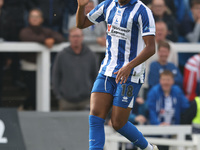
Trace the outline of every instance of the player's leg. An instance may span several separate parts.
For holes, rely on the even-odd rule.
[[[146,140],[140,131],[131,123],[128,120],[129,115],[131,110],[133,106],[134,98],[136,98],[141,86],[141,84],[131,83],[133,82],[128,82],[125,84],[118,84],[116,92],[114,95],[112,114],[111,118],[112,124],[114,129],[122,135],[124,136],[132,142],[133,144],[142,149],[148,150],[152,150],[153,148]]]
[[[112,105],[113,101],[113,96],[111,94],[105,93],[101,93],[95,92],[91,94],[90,105],[90,115],[96,116],[101,118],[104,119],[105,119]]]
[[[152,146],[149,144],[142,134],[132,123],[128,121],[129,113],[130,115],[131,108],[124,108],[116,106],[113,106],[112,111],[112,115],[111,119],[112,123],[114,129],[122,135],[124,136],[133,143],[133,144],[142,149],[149,150],[153,150]]]
[[[113,91],[114,87],[112,83],[112,79],[115,83],[115,80],[107,77],[103,75],[99,74],[94,84],[92,91],[90,102],[90,107],[89,126],[90,126],[89,131],[89,144],[90,150],[103,150],[105,139],[104,124],[106,116],[108,113],[112,105],[113,101],[113,96],[112,96],[114,92]]]
[[[104,124],[106,116],[108,113],[112,105],[113,96],[107,93],[92,93],[91,98],[89,122],[89,144],[90,150],[103,150],[103,149],[105,142],[105,137]]]

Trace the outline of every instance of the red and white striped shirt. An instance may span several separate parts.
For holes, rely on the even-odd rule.
[[[194,99],[197,95],[197,85],[200,80],[200,54],[195,54],[197,55],[192,56],[187,62],[184,69],[184,83],[183,85],[184,91],[187,97],[190,101],[194,100]]]

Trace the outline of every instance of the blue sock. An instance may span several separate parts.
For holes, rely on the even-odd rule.
[[[105,142],[105,137],[104,124],[105,120],[101,118],[96,116],[90,115],[89,118],[89,150],[103,150],[103,149]]]
[[[117,131],[119,133],[125,137],[133,143],[133,144],[142,149],[145,149],[148,145],[148,143],[142,134],[133,124],[128,121],[122,128]]]

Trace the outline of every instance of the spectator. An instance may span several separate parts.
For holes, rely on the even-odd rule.
[[[154,18],[156,22],[160,20],[164,21],[167,25],[168,29],[168,33],[167,38],[168,39],[174,42],[176,42],[178,39],[177,24],[175,19],[172,15],[167,12],[167,7],[164,0],[152,0],[152,4],[151,7],[154,17]]]
[[[68,34],[69,26],[68,28],[69,24],[69,17],[70,19],[72,15],[73,16],[76,12],[77,8],[78,5],[76,0],[64,0],[65,4],[64,14],[63,19],[63,24],[62,31],[66,39],[68,38]]]
[[[174,64],[176,66],[178,66],[178,56],[177,52],[173,49],[173,42],[170,41],[166,39],[168,31],[168,29],[166,23],[162,21],[158,21],[155,23],[156,29],[156,34],[155,38],[156,44],[156,54],[155,54],[150,58],[146,61],[146,73],[148,76],[149,72],[150,64],[153,62],[158,60],[158,43],[164,41],[168,42],[170,45],[170,51],[167,61]],[[145,81],[144,85],[143,83],[144,94],[143,96],[145,100],[146,98],[147,92],[149,87],[148,83],[148,79],[146,76]]]
[[[149,91],[148,96],[147,102],[149,110],[150,124],[157,125],[164,125],[179,124],[180,122],[181,114],[189,107],[189,103],[187,99],[179,87],[175,85],[173,85],[174,83],[173,73],[169,71],[166,70],[160,74],[160,84],[156,85]]]
[[[185,0],[170,0],[172,1],[166,0],[166,2],[167,6],[171,9],[177,21],[180,22],[184,19],[184,17],[187,12],[187,7],[184,1]],[[174,6],[170,7],[170,5],[173,5],[174,3]],[[172,10],[172,8],[173,7],[176,9]]]
[[[156,34],[155,38],[157,45],[162,41],[165,41],[169,43],[171,48],[170,55],[169,53],[168,61],[174,63],[177,67],[178,65],[178,55],[173,48],[173,42],[169,40],[167,40],[166,36],[167,38],[168,29],[166,23],[162,21],[158,21],[157,23],[156,21]],[[158,55],[154,55],[155,57],[156,60],[157,58],[156,56]]]
[[[179,21],[181,21],[183,18],[185,14],[185,11],[187,7],[184,2],[184,0],[165,0],[165,2],[168,8],[169,8],[169,12],[171,12],[174,17]],[[146,5],[150,5],[152,2],[152,0],[140,0]],[[104,0],[99,0],[99,2],[101,2]]]
[[[181,42],[200,42],[200,0],[190,0],[190,9],[190,13],[186,13],[186,14],[182,22],[180,23],[179,30],[180,35],[179,40]],[[182,73],[184,72],[184,67],[188,59],[194,55],[196,53],[187,52],[189,53],[179,53],[179,67]],[[189,5],[189,2],[188,3]]]
[[[102,46],[106,46],[106,37],[105,39],[106,35],[105,36],[106,32],[106,27],[104,22],[101,23],[97,24],[96,24],[84,29],[83,30],[84,38],[84,42],[89,43],[93,43],[91,44],[97,43]],[[94,4],[93,0],[90,0],[88,4],[86,5],[85,10],[85,14],[87,14],[94,8]],[[72,16],[69,22],[69,29],[75,26],[76,26],[76,15]]]
[[[49,48],[51,48],[55,43],[59,43],[65,40],[63,38],[59,33],[53,31],[50,29],[42,27],[41,25],[43,21],[43,19],[42,12],[38,9],[32,9],[29,14],[29,26],[23,29],[20,33],[20,37],[21,41],[32,42],[38,42],[42,44],[43,44]],[[25,101],[24,105],[24,109],[35,109],[36,89],[36,67],[37,69],[36,60],[36,54],[34,53],[23,53],[21,56],[21,68],[23,72],[24,78],[24,80],[30,93],[27,100]]]
[[[186,110],[182,116],[181,121],[182,124],[193,124],[193,133],[198,133],[199,135],[200,131],[200,98],[199,96],[194,98],[196,99],[191,103],[190,107]]]
[[[85,45],[83,43],[83,37],[82,30],[81,30],[77,28],[72,28],[71,30],[70,28],[69,36],[70,46],[66,48],[58,54],[55,60],[55,63],[53,67],[53,90],[55,94],[59,101],[59,110],[82,110],[89,106],[90,91],[91,91],[92,86],[97,74],[97,67],[94,53]]]
[[[187,97],[190,101],[193,101],[196,96],[199,95],[200,95],[200,54],[195,54],[197,55],[192,56],[187,62],[185,65],[184,72],[184,80],[183,85],[184,91]]]
[[[25,7],[25,11],[24,15],[25,23],[25,27],[29,25],[29,23],[28,19],[29,13],[32,9],[37,8],[38,8],[38,5],[37,0],[26,0],[24,1]]]
[[[184,1],[186,0],[165,0],[165,2],[167,6],[169,9],[168,11],[171,12],[174,17],[179,21],[181,21],[183,18],[185,14],[185,12],[187,8],[187,6],[186,6]],[[150,5],[152,2],[152,0],[140,0],[147,5]]]
[[[175,84],[182,88],[182,84],[183,78],[179,70],[174,64],[167,61],[170,51],[170,45],[166,42],[160,42],[158,46],[158,60],[151,63],[149,71],[148,80],[149,88],[151,88],[155,85],[159,83],[159,79],[160,73],[161,73],[165,70],[168,70],[172,72],[174,76]]]
[[[186,40],[190,42],[200,42],[200,0],[192,0],[191,3],[191,14],[189,15],[187,14],[184,19],[180,25],[180,34],[184,37],[185,37]]]
[[[31,5],[33,8],[37,8],[41,9],[41,10],[43,14],[44,21],[43,22],[43,26],[50,28],[53,30],[61,33],[62,29],[63,17],[64,11],[64,7],[65,5],[64,0],[29,0],[32,2]]]

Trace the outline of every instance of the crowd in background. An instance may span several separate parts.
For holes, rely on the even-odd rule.
[[[77,7],[77,1],[73,0],[42,0],[44,1],[36,0],[1,0],[0,8],[1,12],[1,32],[0,37],[7,41],[19,41],[19,34],[20,30],[28,25],[28,16],[31,9],[37,8],[42,11],[44,20],[42,25],[60,33],[68,40],[68,33],[71,26],[70,19],[75,15]],[[173,42],[199,42],[200,38],[198,33],[199,31],[200,13],[198,2],[192,2],[192,0],[142,0],[147,6],[151,8],[156,22],[161,20],[165,22],[167,26],[168,30],[167,35],[167,39]],[[103,1],[104,0],[94,0],[94,6]],[[16,22],[14,24],[9,22]]]
[[[38,42],[50,48],[55,44],[67,41],[70,41],[70,46],[61,51],[55,58],[52,71],[53,77],[52,85],[55,96],[59,101],[59,110],[84,109],[88,106],[91,87],[94,80],[97,74],[97,64],[96,57],[92,51],[88,48],[87,44],[98,44],[101,46],[106,46],[106,27],[104,23],[92,26],[83,30],[77,29],[75,25],[77,4],[76,0],[0,0],[0,42],[7,41],[27,41]],[[176,53],[173,46],[174,42],[181,42],[196,43],[200,42],[200,0],[141,0],[152,10],[156,23],[156,54],[147,61],[146,80],[144,94],[136,99],[135,108],[130,116],[130,121],[139,124],[144,124],[148,123],[164,125],[169,124],[181,124],[181,115],[189,106],[196,107],[192,103],[200,93],[200,54],[188,53],[180,54]],[[13,74],[13,82],[17,81],[20,75],[23,75],[24,81],[31,93],[23,105],[23,109],[35,109],[35,98],[36,92],[35,87],[36,55],[31,53],[15,54],[17,53],[0,53],[0,77],[2,80],[3,72],[3,68],[9,64]],[[104,0],[94,0],[89,3],[85,11],[87,13]],[[74,107],[75,103],[79,103],[78,108]],[[2,86],[2,82],[0,82],[0,93]],[[187,123],[192,123],[191,117]],[[73,75],[69,73],[73,71]]]

